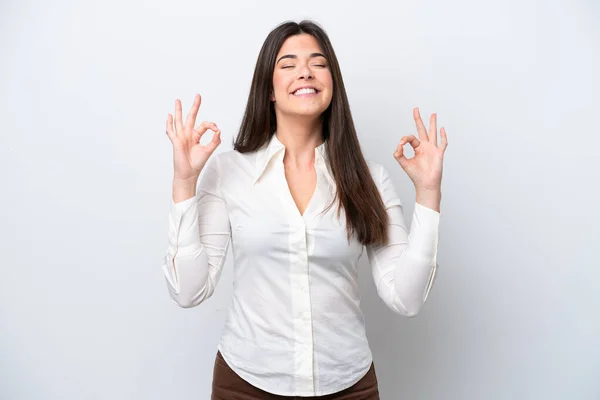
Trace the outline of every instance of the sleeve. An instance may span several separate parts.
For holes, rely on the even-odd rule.
[[[388,307],[399,314],[411,317],[416,316],[427,298],[436,276],[440,213],[416,202],[409,233],[404,220],[402,204],[394,188],[388,173],[384,167],[380,166],[379,190],[389,217],[389,224],[388,228],[389,242],[384,245],[367,245],[367,253],[378,294]]]
[[[200,175],[195,196],[182,202],[172,203],[169,215],[169,229],[167,253],[164,260],[163,269],[170,295],[174,302],[184,308],[190,308],[198,305],[211,296],[220,277],[226,254],[231,238],[231,231],[227,207],[221,188],[220,159],[214,154],[207,162]]]

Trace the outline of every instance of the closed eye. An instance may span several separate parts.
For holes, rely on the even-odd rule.
[[[292,68],[295,66],[293,65],[285,65],[287,66],[283,66],[282,69],[287,69]],[[320,67],[324,68],[327,66],[323,64],[314,64],[315,67]]]

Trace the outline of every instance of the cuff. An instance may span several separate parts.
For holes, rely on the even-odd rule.
[[[180,213],[182,213],[186,211],[195,200],[196,202],[196,196],[194,196],[190,198],[176,203],[173,202],[172,197],[171,200],[171,204],[174,210]]]
[[[412,252],[420,258],[426,260],[431,265],[435,265],[437,261],[437,253],[439,242],[439,233],[440,213],[434,210],[415,202],[415,207],[412,220],[409,240]]]

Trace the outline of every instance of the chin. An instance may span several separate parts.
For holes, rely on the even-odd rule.
[[[286,110],[282,110],[284,114],[292,116],[303,117],[311,117],[315,118],[320,117],[322,113],[326,111],[327,107],[324,107],[320,105],[318,106],[314,106],[298,107],[291,107]]]
[[[317,117],[321,115],[324,110],[318,109],[312,109],[310,110],[295,110],[291,113],[298,116],[313,117]]]

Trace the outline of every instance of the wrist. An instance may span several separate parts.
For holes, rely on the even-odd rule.
[[[424,206],[434,210],[440,213],[441,193],[441,189],[438,188],[434,189],[416,188],[416,202]]]
[[[178,178],[174,176],[173,179],[173,186],[184,187],[196,186],[199,176],[193,176],[186,178]]]
[[[196,192],[196,187],[197,179],[181,179],[173,178],[172,194],[173,202],[176,203],[183,201],[195,196]]]

